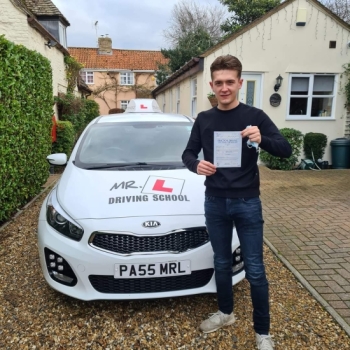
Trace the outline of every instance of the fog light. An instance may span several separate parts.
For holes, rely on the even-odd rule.
[[[233,252],[232,257],[232,274],[234,275],[243,270],[244,266],[243,257],[241,253],[241,248],[239,247]]]
[[[57,279],[68,284],[71,284],[73,280],[73,278],[66,276],[60,273],[58,273],[55,271],[54,270],[53,274],[55,277]]]
[[[48,272],[51,278],[55,281],[62,284],[73,287],[77,284],[77,278],[72,269],[66,260],[62,257],[47,248],[44,249],[45,254],[46,264]],[[56,260],[59,265],[58,265],[52,260]]]
[[[245,263],[241,262],[240,263],[232,267],[232,272],[235,273],[236,273],[244,268],[244,264]]]

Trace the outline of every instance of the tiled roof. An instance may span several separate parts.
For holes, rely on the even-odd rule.
[[[63,18],[63,20],[67,22],[67,26],[69,23],[67,20],[59,10],[52,2],[51,0],[24,0],[25,3],[30,11],[37,16],[58,16],[62,18]]]
[[[168,61],[166,60],[160,51],[134,50],[130,50],[112,49],[112,55],[108,55],[98,54],[98,48],[82,48],[72,47],[68,48],[70,55],[74,57],[79,62],[83,64],[84,68],[97,69],[119,69],[142,70],[157,70],[157,62],[164,64]]]

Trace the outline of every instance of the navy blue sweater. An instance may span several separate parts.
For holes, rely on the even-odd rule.
[[[198,155],[202,149],[206,161],[213,163],[214,135],[214,131],[243,131],[248,125],[257,126],[261,134],[261,139],[260,148],[275,156],[286,158],[290,157],[292,153],[292,149],[289,143],[280,133],[276,126],[271,120],[262,110],[240,103],[236,108],[226,111],[220,110],[216,107],[200,113],[195,121],[187,146],[182,156],[183,162],[190,171],[197,173]],[[259,172],[257,164],[258,157],[258,153],[254,147],[248,148],[246,143],[249,138],[242,138],[242,152],[241,167],[235,168],[217,168],[216,173],[206,177],[205,183],[207,196],[213,196],[231,198],[255,197],[260,195],[260,185]]]

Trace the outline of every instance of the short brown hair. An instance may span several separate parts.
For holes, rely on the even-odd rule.
[[[239,79],[241,76],[242,69],[242,65],[240,61],[237,57],[230,55],[223,55],[225,56],[220,56],[216,58],[210,67],[211,74],[211,78],[213,78],[213,72],[220,70],[232,70],[237,71],[237,75]]]

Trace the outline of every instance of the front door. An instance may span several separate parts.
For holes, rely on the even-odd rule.
[[[242,76],[243,82],[242,87],[239,91],[238,100],[241,102],[253,107],[261,108],[261,83],[262,79],[261,78],[261,74],[242,74]]]

